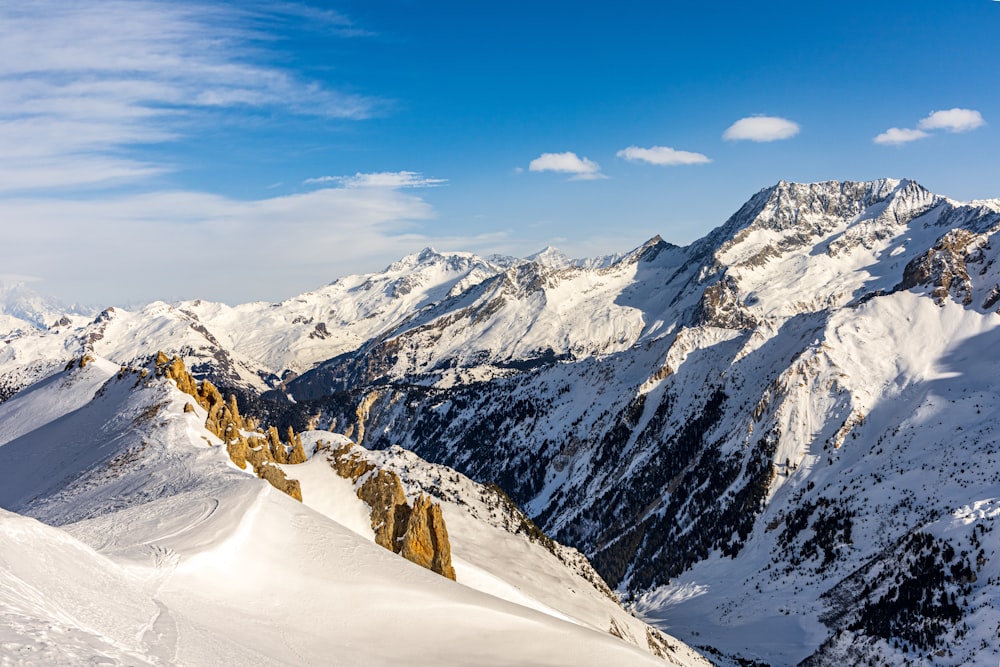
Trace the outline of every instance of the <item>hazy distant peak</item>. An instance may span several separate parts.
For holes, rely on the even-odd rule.
[[[560,269],[576,265],[577,261],[571,258],[561,251],[552,246],[546,246],[543,250],[528,256],[524,259],[552,268]]]
[[[66,315],[81,314],[89,314],[91,312],[76,305],[69,306],[54,298],[42,295],[32,289],[25,280],[0,280],[0,315],[6,315],[4,323],[0,324],[0,333],[24,327],[30,328],[45,329]]]

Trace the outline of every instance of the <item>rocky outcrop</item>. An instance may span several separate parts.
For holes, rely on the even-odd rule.
[[[306,457],[300,438],[290,427],[287,434],[288,444],[282,442],[276,428],[270,427],[263,437],[245,435],[245,431],[250,429],[252,422],[241,415],[235,397],[231,395],[226,400],[216,387],[208,380],[198,383],[188,371],[180,357],[169,358],[162,352],[158,352],[155,363],[156,375],[174,381],[179,390],[192,396],[200,407],[207,411],[205,427],[224,442],[229,455],[234,464],[244,470],[249,463],[257,476],[296,500],[302,501],[301,485],[297,480],[289,479],[275,463],[288,464],[305,462]],[[184,412],[193,412],[195,408],[188,402],[184,408]]]
[[[457,579],[451,560],[450,541],[440,505],[423,494],[419,495],[411,508],[407,501],[402,482],[395,471],[378,468],[359,453],[353,444],[346,444],[328,452],[328,462],[340,476],[355,481],[357,496],[369,506],[371,526],[375,534],[375,542],[417,564],[452,580]]]
[[[362,476],[374,469],[374,465],[363,457],[351,454],[355,445],[350,444],[346,444],[331,451],[328,459],[331,465],[334,469],[341,477],[348,478],[355,482]]]
[[[406,533],[410,510],[401,481],[393,471],[376,470],[367,476],[357,489],[357,496],[370,507],[370,517],[376,543],[390,550],[399,553],[400,541]]]
[[[453,580],[457,577],[451,562],[450,544],[446,527],[440,505],[431,501],[425,494],[420,494],[415,501],[400,546],[400,555],[415,563]]]
[[[725,276],[722,280],[706,288],[701,299],[698,316],[699,324],[737,330],[751,329],[757,326],[757,321],[750,313],[740,298],[738,281],[730,276]]]
[[[967,266],[967,258],[970,248],[976,240],[976,235],[966,229],[954,229],[945,234],[930,250],[910,261],[905,267],[901,283],[897,286],[897,290],[906,290],[919,286],[933,286],[932,296],[938,305],[942,305],[949,295],[963,305],[969,305],[972,301],[972,285]]]
[[[284,472],[277,467],[269,463],[264,463],[255,467],[255,473],[261,478],[268,482],[274,487],[301,502],[302,500],[301,486],[299,481],[287,478]]]

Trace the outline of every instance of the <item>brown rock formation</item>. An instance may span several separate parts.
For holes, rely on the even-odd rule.
[[[249,449],[247,440],[243,438],[237,438],[226,444],[227,451],[233,463],[241,469],[245,469],[249,453]]]
[[[277,430],[274,426],[270,426],[266,432],[267,444],[267,448],[272,459],[279,463],[288,463],[287,459],[285,446],[281,441]]]
[[[451,562],[450,544],[440,505],[432,502],[428,496],[420,494],[414,503],[400,546],[400,555],[411,561],[455,581],[455,572]]]
[[[302,501],[301,486],[299,480],[288,479],[283,471],[271,463],[266,463],[258,467],[255,467],[255,471],[258,476],[268,482],[274,487],[301,502]]]
[[[288,464],[297,464],[304,463],[307,459],[301,440],[300,436],[296,434],[292,443],[292,448],[288,455]]]
[[[235,397],[231,395],[226,401],[214,385],[206,380],[199,384],[187,370],[179,357],[168,358],[162,351],[156,356],[155,367],[157,377],[172,379],[180,390],[192,396],[201,407],[207,411],[205,427],[224,442],[231,460],[241,469],[245,469],[249,462],[257,476],[297,500],[302,501],[301,484],[296,480],[288,479],[284,472],[272,463],[300,463],[306,460],[300,437],[290,427],[288,432],[289,446],[282,443],[275,427],[269,428],[265,437],[247,437],[243,432],[256,424],[256,420],[244,419],[240,413]],[[194,412],[194,407],[188,402],[184,408],[184,412]]]
[[[163,352],[158,352],[156,359],[156,364],[157,375],[163,377],[174,380],[179,390],[192,396],[198,398],[197,384],[192,376],[187,372],[182,360],[176,356],[171,359],[166,356]]]
[[[370,507],[370,519],[377,543],[415,563],[453,580],[457,577],[451,561],[450,542],[440,505],[423,494],[417,498],[412,509],[408,504],[402,483],[397,473],[390,470],[379,469],[362,455],[353,444],[347,444],[329,451],[328,459],[332,468],[341,476],[356,482],[363,479],[356,490],[357,496]]]
[[[331,465],[340,476],[351,480],[356,483],[359,478],[369,471],[373,470],[375,466],[357,453],[352,451],[354,448],[354,444],[346,444],[331,451],[328,459]]]
[[[399,541],[405,533],[410,511],[406,501],[405,493],[398,475],[391,471],[378,470],[366,478],[356,492],[359,498],[369,505],[371,526],[375,534],[375,542],[394,552],[399,553]]]

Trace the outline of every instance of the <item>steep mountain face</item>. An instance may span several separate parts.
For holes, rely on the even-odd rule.
[[[406,455],[407,496],[417,483],[410,521],[402,546],[420,556],[419,531],[413,528],[414,518],[431,522],[429,540],[445,538],[441,504],[445,504],[454,537],[452,581],[397,556],[376,543],[364,501],[355,494],[353,482],[338,475],[327,456],[331,442],[352,447],[344,437],[318,430],[301,435],[312,458],[279,467],[290,476],[302,477],[302,503],[236,466],[220,434],[206,427],[214,406],[194,405],[182,386],[194,383],[189,376],[163,372],[165,359],[144,369],[126,369],[94,356],[23,390],[0,407],[0,659],[5,664],[215,665],[222,664],[508,665],[709,664],[694,651],[631,616],[597,586],[600,581],[579,554],[559,545],[541,547],[511,525],[517,509],[480,499],[497,497],[454,472]],[[430,502],[422,490],[443,489],[442,476],[448,477],[447,500]],[[504,570],[513,562],[523,569],[512,576]],[[378,457],[390,469],[389,454]]]
[[[847,643],[863,644],[872,659],[919,655],[933,662],[963,664],[996,649],[995,636],[964,630],[988,576],[969,582],[948,573],[937,588],[920,589],[918,603],[878,582],[906,575],[898,564],[919,556],[924,533],[933,534],[957,512],[989,499],[998,488],[990,451],[997,415],[989,346],[998,340],[1000,274],[995,266],[1000,215],[996,201],[960,205],[904,180],[865,183],[780,184],[759,193],[718,230],[685,249],[656,240],[604,268],[517,264],[288,383],[291,394],[304,402],[335,392],[347,392],[342,409],[316,410],[375,449],[395,444],[504,488],[547,532],[585,552],[610,584],[636,597],[638,608],[697,643],[779,664],[803,660],[838,662]],[[964,594],[970,606],[944,613],[939,624],[925,622],[927,608]],[[845,581],[879,562],[893,572],[851,588]],[[777,632],[781,641],[760,641],[760,629]],[[991,568],[987,548],[980,568]]]
[[[312,426],[342,433],[371,450],[409,451],[481,483],[496,483],[547,534],[585,553],[603,579],[629,599],[634,610],[727,664],[755,660],[769,664],[994,664],[1000,615],[989,602],[1000,571],[994,525],[1000,480],[995,443],[1000,421],[995,348],[1000,341],[1000,200],[961,204],[929,192],[912,181],[780,183],[757,193],[721,227],[686,248],[655,238],[629,254],[579,262],[550,249],[526,260],[423,251],[371,276],[352,276],[282,304],[154,304],[137,313],[118,312],[8,339],[0,347],[0,376],[8,395],[86,350],[123,365],[162,350],[182,357],[197,376],[238,392],[241,402],[298,430]]]

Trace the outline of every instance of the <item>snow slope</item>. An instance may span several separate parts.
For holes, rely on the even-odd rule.
[[[499,484],[548,534],[579,549],[636,611],[727,665],[753,659],[770,664],[991,664],[999,651],[991,603],[996,582],[993,505],[1000,494],[995,442],[1000,420],[995,354],[1000,316],[1000,203],[957,203],[903,179],[867,182],[781,183],[760,191],[716,231],[682,249],[655,238],[628,255],[578,262],[549,249],[528,260],[420,252],[372,276],[352,276],[282,304],[160,304],[6,338],[0,352],[0,408],[16,409],[16,393],[88,351],[123,365],[163,350],[180,354],[199,377],[210,377],[283,424],[324,426],[355,438],[417,488],[447,500],[453,491],[468,504],[444,507],[468,556],[456,556],[460,577],[502,597],[604,631],[599,607],[577,595],[552,600],[550,591],[575,587],[561,570],[552,589],[520,574],[495,581],[503,559],[476,550],[486,539],[539,560],[547,557],[493,514],[470,481]],[[62,496],[25,501],[35,515],[70,524],[92,516],[83,510],[61,519],[60,508],[128,509],[128,483],[114,482],[90,500],[86,485],[70,485]],[[368,538],[349,489],[321,483],[315,508]],[[27,427],[7,427],[0,418],[15,452],[28,453]],[[414,464],[394,444],[455,471]],[[461,526],[470,515],[505,533],[494,534]],[[51,431],[69,438],[80,406]]]
[[[610,632],[636,645],[663,654],[671,664],[695,664],[701,657],[676,640],[658,633],[621,608],[611,592],[580,553],[534,533],[525,516],[498,490],[486,488],[449,468],[428,463],[399,447],[374,453],[357,447],[351,450],[381,469],[397,472],[411,502],[422,492],[440,501],[447,526],[458,582],[494,596],[600,632]],[[322,450],[306,464],[281,466],[289,476],[296,476],[302,484],[304,502],[367,539],[374,540],[366,506],[354,493],[355,484],[338,476],[328,462],[329,453]],[[351,441],[323,430],[303,433],[303,442],[309,452],[320,442],[336,447]]]
[[[945,542],[922,537],[958,510],[1000,497],[994,447],[1000,399],[992,353],[1000,321],[1000,214],[995,203],[962,204],[929,192],[913,182],[887,179],[864,183],[779,184],[758,193],[723,226],[685,249],[654,241],[606,268],[520,266],[482,285],[290,383],[288,388],[324,421],[348,426],[373,450],[399,445],[483,482],[498,482],[548,533],[586,553],[600,573],[650,619],[727,663],[750,658],[773,664],[841,664],[844,635],[863,648],[853,659],[928,664],[990,664],[999,648],[992,619],[973,605],[993,586],[988,575],[996,547],[987,518],[974,520],[985,554],[958,563],[968,536],[950,541],[957,556],[945,563]],[[943,581],[929,577],[900,594],[907,573],[894,564],[931,556]],[[348,392],[344,407],[307,403],[331,391]],[[881,583],[879,562],[901,580],[894,589]]]
[[[218,440],[203,428],[204,412],[183,412],[187,398],[166,381],[145,377],[99,359],[27,390],[0,406],[0,424],[8,425],[0,451],[4,482],[0,492],[0,615],[4,616],[2,660],[7,664],[220,664],[465,665],[657,664],[651,654],[608,634],[457,584],[409,563],[353,531],[360,526],[355,497],[346,526],[233,467]],[[334,505],[348,504],[334,492],[325,498]],[[695,657],[675,664],[700,664]]]

